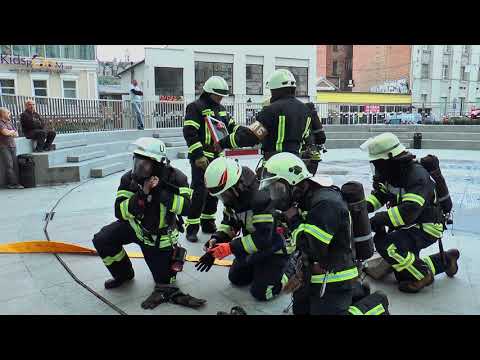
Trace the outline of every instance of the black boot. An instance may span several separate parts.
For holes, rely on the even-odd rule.
[[[433,274],[430,269],[427,269],[427,274],[425,274],[424,278],[420,280],[410,281],[404,281],[400,282],[399,287],[398,287],[400,291],[408,293],[417,293],[423,288],[432,284],[434,280],[434,278]]]
[[[191,224],[186,227],[186,239],[190,242],[194,243],[198,242],[198,239],[197,234],[200,226]]]
[[[105,281],[104,285],[106,289],[111,289],[116,288],[122,285],[122,284],[131,280],[134,278],[134,273],[131,274],[131,275],[124,279],[116,278],[109,279]]]
[[[216,232],[217,230],[216,225],[214,220],[209,220],[205,221],[202,221],[201,224],[202,232],[206,234],[212,234]]]
[[[446,252],[447,264],[448,264],[446,269],[445,270],[445,274],[446,272],[447,276],[452,277],[458,272],[458,263],[457,263],[459,256],[460,258],[460,253],[458,249],[451,249],[447,251]]]

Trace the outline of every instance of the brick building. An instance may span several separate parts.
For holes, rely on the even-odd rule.
[[[341,91],[351,91],[351,87],[348,86],[349,82],[352,78],[352,45],[317,45],[317,79],[326,79],[332,83]]]
[[[411,45],[353,45],[353,52],[352,73],[354,84],[353,91],[358,92],[372,92],[395,93],[409,93],[410,89],[410,74],[411,52]]]

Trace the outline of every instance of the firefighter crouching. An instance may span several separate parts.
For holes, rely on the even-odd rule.
[[[191,206],[188,212],[188,217],[185,222],[187,232],[186,237],[189,242],[198,242],[197,235],[200,225],[204,233],[211,234],[216,231],[216,227],[215,223],[218,200],[210,195],[206,192],[204,181],[204,173],[209,163],[220,155],[214,146],[214,141],[206,123],[205,117],[210,116],[224,123],[230,133],[234,133],[236,126],[234,119],[230,117],[225,108],[221,103],[223,97],[228,96],[229,92],[229,88],[227,82],[222,78],[218,76],[212,76],[205,82],[202,93],[198,99],[187,105],[183,130],[183,134],[188,146],[188,157],[190,160],[192,177],[191,184],[193,195]]]
[[[282,288],[282,276],[289,257],[295,248],[282,236],[281,232],[277,228],[268,193],[259,191],[259,182],[254,172],[247,167],[242,167],[233,159],[222,157],[213,161],[208,167],[205,174],[205,180],[208,191],[214,196],[220,198],[224,205],[224,215],[222,223],[206,245],[206,253],[196,265],[198,271],[208,271],[213,264],[215,258],[220,259],[232,254],[236,257],[229,271],[229,279],[233,285],[240,286],[250,285],[250,292],[253,297],[261,301],[270,300],[280,293]]]
[[[190,307],[198,307],[204,304],[205,300],[195,298],[182,293],[175,284],[176,274],[178,269],[172,266],[179,252],[185,252],[177,243],[178,235],[177,216],[185,215],[190,208],[191,190],[188,186],[187,176],[170,165],[166,155],[164,142],[153,138],[139,138],[135,144],[133,169],[122,175],[115,202],[115,216],[118,220],[104,227],[94,235],[93,244],[112,276],[105,284],[105,289],[113,289],[134,278],[134,272],[130,259],[122,246],[133,242],[139,245],[156,284],[152,295],[141,304],[143,308],[153,308],[163,302],[171,302]]]
[[[230,136],[223,138],[219,143],[217,148],[230,149],[255,146],[254,145],[261,144],[261,149],[265,160],[279,152],[288,152],[299,155],[302,144],[309,130],[311,118],[305,104],[295,97],[296,81],[292,73],[285,69],[278,69],[272,75],[267,83],[267,88],[270,89],[271,95],[268,105],[264,106],[257,116],[255,121],[247,127],[243,126],[239,126]]]
[[[453,277],[458,271],[457,261],[460,255],[458,249],[452,249],[445,252],[445,261],[442,261],[442,254],[438,253],[421,259],[419,255],[421,250],[428,247],[441,239],[444,229],[444,219],[436,191],[436,186],[429,173],[404,146],[393,133],[384,133],[372,138],[361,145],[361,149],[368,152],[370,162],[374,168],[373,190],[367,199],[369,212],[373,212],[387,204],[388,210],[376,213],[371,219],[372,230],[376,233],[374,237],[375,247],[384,260],[390,264],[399,283],[399,290],[404,292],[415,293],[434,282],[434,276],[445,272],[449,277]],[[386,225],[391,231],[387,233],[385,229]]]
[[[283,211],[298,252],[292,258],[294,266],[289,267],[285,275],[288,280],[283,288],[287,292],[293,292],[293,313],[297,315],[305,314],[320,315],[334,314],[373,315],[388,314],[388,301],[385,295],[379,292],[354,298],[354,289],[362,285],[357,281],[358,271],[354,263],[351,246],[351,222],[347,203],[343,199],[340,190],[328,179],[316,177],[309,173],[303,161],[295,155],[287,153],[281,153],[275,155],[266,161],[260,187],[267,190],[276,209]]]

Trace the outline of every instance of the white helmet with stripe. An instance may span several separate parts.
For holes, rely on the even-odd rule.
[[[212,196],[218,196],[237,184],[242,174],[242,169],[238,162],[232,159],[223,156],[216,159],[209,164],[205,172],[204,179],[205,177],[205,185]]]

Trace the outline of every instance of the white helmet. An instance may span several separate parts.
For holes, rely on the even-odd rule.
[[[260,189],[263,189],[267,187],[271,184],[281,179],[287,181],[289,185],[294,186],[306,179],[313,177],[313,176],[308,170],[304,162],[297,156],[291,153],[285,152],[273,155],[264,165],[264,174],[262,177],[260,184]]]
[[[149,158],[157,162],[161,163],[167,159],[166,147],[163,141],[155,138],[143,137],[138,139],[129,146],[129,148],[134,148],[133,153],[145,157]]]
[[[242,172],[241,166],[235,160],[224,157],[219,157],[211,162],[206,169],[204,177],[205,179],[205,185],[212,196],[218,196],[237,184],[241,176]]]
[[[277,69],[271,76],[266,85],[268,89],[272,90],[287,87],[296,87],[296,82],[295,78],[291,72],[289,70],[285,69]]]
[[[387,160],[397,156],[406,150],[406,148],[400,141],[397,136],[392,133],[388,132],[387,133],[383,133],[367,140],[360,146],[360,150],[368,152],[369,160],[372,161],[382,159]]]
[[[229,88],[228,84],[225,79],[219,76],[212,76],[204,83],[203,88],[203,90],[208,93],[211,93],[224,97],[229,95]]]

